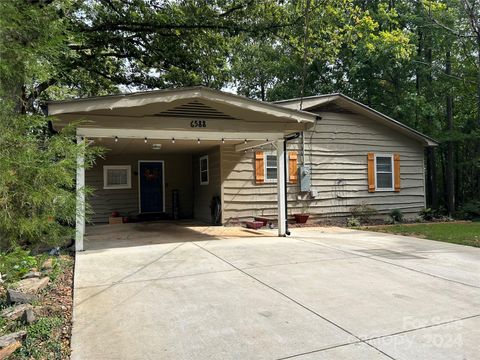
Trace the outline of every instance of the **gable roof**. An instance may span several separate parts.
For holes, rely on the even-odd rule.
[[[271,119],[275,119],[298,123],[314,123],[318,115],[301,110],[261,101],[234,94],[212,89],[202,86],[145,91],[126,94],[112,95],[48,102],[48,114],[60,116],[66,114],[96,114],[105,113],[122,115],[129,112],[143,110],[147,114],[155,108],[167,111],[165,115],[173,115],[168,112],[170,104],[183,104],[190,101],[205,101],[221,108],[229,108],[236,115],[248,116],[248,120],[253,121],[267,117]],[[220,117],[221,113],[209,109],[196,109],[200,112],[210,111],[212,116]],[[190,109],[180,108],[175,110],[184,114]]]
[[[299,98],[277,101],[273,103],[292,109],[300,110],[300,103],[302,103],[302,110],[307,111],[313,111],[321,108],[327,105],[335,105],[358,114],[364,115],[364,116],[382,123],[387,126],[414,139],[418,140],[427,146],[437,146],[439,143],[435,140],[374,109],[355,100],[341,93],[332,93],[334,94],[329,94],[305,97],[303,99]]]

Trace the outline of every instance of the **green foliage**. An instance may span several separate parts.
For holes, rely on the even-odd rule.
[[[26,328],[27,332],[27,336],[20,349],[15,354],[14,359],[61,359],[66,355],[62,353],[62,344],[58,337],[62,329],[63,320],[59,317],[43,317],[31,325]]]
[[[426,209],[422,209],[419,213],[419,215],[423,220],[427,221],[430,221],[434,219],[435,214],[434,210],[430,208],[424,208]]]
[[[347,227],[359,227],[361,224],[360,220],[355,217],[350,217],[348,218],[347,219]]]
[[[55,317],[46,317],[38,319],[40,320],[29,327],[28,328],[27,335],[34,339],[41,340],[47,340],[50,336],[52,330],[56,327],[61,324],[62,321],[61,318]]]
[[[30,251],[21,249],[20,247],[16,247],[10,252],[0,252],[0,272],[6,281],[10,283],[20,279],[24,275],[32,268],[38,266],[37,258],[31,255]]]
[[[367,230],[419,237],[428,239],[478,247],[480,247],[480,223],[431,223],[427,224],[396,225],[381,227],[371,227]]]
[[[85,148],[84,143],[76,144],[73,127],[68,127],[58,134],[53,136],[48,134],[47,118],[36,116],[19,115],[4,107],[0,107],[0,147],[2,155],[0,159],[0,249],[9,249],[17,245],[27,245],[36,247],[47,246],[55,246],[66,242],[72,237],[76,214],[76,202],[75,183],[77,154]],[[102,149],[87,147],[85,151],[87,167],[91,166],[96,156],[100,153]]]
[[[362,224],[368,224],[372,219],[378,212],[377,210],[365,202],[363,202],[359,205],[357,205],[351,208],[350,212],[354,219],[355,218],[359,220]]]
[[[469,220],[473,219],[477,219],[480,218],[480,201],[478,200],[473,200],[463,204],[459,212],[459,217]]]
[[[392,220],[392,221],[394,224],[398,222],[402,222],[404,218],[404,216],[401,210],[399,209],[394,209],[390,211],[389,215]]]

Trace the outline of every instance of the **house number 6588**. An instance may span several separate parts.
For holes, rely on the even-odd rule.
[[[193,128],[206,128],[207,126],[207,124],[205,120],[193,120],[192,122],[191,120],[190,126]]]

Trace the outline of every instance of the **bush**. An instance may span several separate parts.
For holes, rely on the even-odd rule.
[[[460,209],[459,213],[460,217],[464,219],[469,220],[480,218],[480,201],[478,200],[474,200],[464,204]]]
[[[361,224],[361,222],[355,217],[349,217],[347,220],[347,227],[359,227]]]
[[[393,209],[389,214],[390,218],[391,217],[392,221],[395,225],[396,222],[402,222],[404,218],[404,216],[401,210],[399,209]]]
[[[419,213],[419,215],[423,220],[427,221],[430,221],[434,219],[435,215],[433,209],[429,208],[424,208],[426,209],[422,209]]]
[[[393,223],[393,221],[391,217],[389,216],[385,216],[387,217],[384,217],[383,221],[385,225],[392,225]]]
[[[376,215],[378,213],[376,209],[369,205],[364,202],[363,202],[359,205],[357,205],[351,208],[350,212],[351,212],[352,217],[358,219],[362,224],[364,223],[368,223],[370,222],[372,217]]]
[[[32,268],[37,266],[37,259],[33,256],[31,256],[29,251],[17,247],[12,251],[8,253],[0,253],[0,273],[2,273],[2,277],[5,276],[5,281],[12,282],[18,280]]]
[[[76,211],[76,193],[75,189],[77,153],[84,147],[76,144],[74,126],[68,127],[56,135],[51,135],[48,130],[48,118],[37,116],[16,114],[3,104],[0,109],[0,249],[8,250],[18,245],[36,247],[55,246],[66,242],[73,236]],[[86,168],[90,166],[101,151],[98,147],[87,147],[85,155]]]

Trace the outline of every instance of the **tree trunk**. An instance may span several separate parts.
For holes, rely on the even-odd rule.
[[[447,210],[449,215],[452,216],[455,210],[455,182],[454,184],[455,170],[454,157],[455,153],[454,144],[453,140],[451,139],[453,128],[453,98],[449,89],[447,93],[446,100],[446,123],[450,138],[447,143],[446,164],[446,200]],[[451,76],[451,55],[450,51],[447,51],[446,56],[446,74]]]
[[[439,205],[438,202],[437,167],[436,155],[435,148],[429,147],[427,150],[427,203],[430,208],[437,209]],[[424,52],[426,61],[429,65],[428,68],[429,70],[426,75],[426,88],[429,92],[433,87],[433,79],[431,71],[433,59],[431,44],[431,34],[430,36],[424,33],[423,41],[425,48]],[[427,115],[426,121],[428,128],[433,130],[434,124],[434,119],[431,113]],[[431,101],[433,100],[428,100],[432,97],[427,96],[427,100]]]
[[[426,151],[427,157],[427,182],[426,186],[427,194],[427,204],[429,208],[438,209],[437,185],[436,166],[435,147],[428,147]]]

